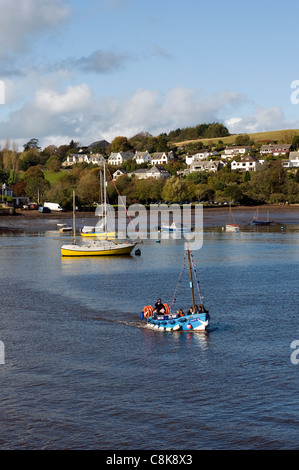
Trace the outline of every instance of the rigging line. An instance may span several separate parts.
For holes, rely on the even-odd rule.
[[[126,213],[136,232],[142,243],[143,243],[143,241],[131,218],[127,210],[126,205],[125,205],[121,196],[116,185],[115,184],[111,175],[109,168],[107,168],[108,172],[116,190],[121,201],[125,209]]]
[[[200,298],[203,299],[203,297],[202,293],[200,289],[199,281],[198,281],[196,268],[193,255],[191,253],[191,260],[193,268],[193,270],[195,277],[198,291]]]
[[[170,309],[175,304],[176,300],[176,293],[182,277],[184,272],[186,268],[185,263],[186,257],[186,253],[184,253],[183,264],[183,266],[178,278],[178,280],[174,293],[173,300],[170,306]]]

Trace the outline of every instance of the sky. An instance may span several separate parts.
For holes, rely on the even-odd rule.
[[[246,133],[299,128],[299,67],[297,57],[299,50],[299,31],[298,24],[299,4],[297,0],[253,0],[245,2],[238,0],[66,0],[0,0],[0,139],[2,149],[8,138],[20,151],[30,139],[37,138],[42,148],[52,144],[59,146],[67,144],[73,139],[82,146],[104,139],[110,142],[117,136],[132,137],[140,132],[148,132],[155,136],[173,130],[203,123],[221,122],[233,133]]]

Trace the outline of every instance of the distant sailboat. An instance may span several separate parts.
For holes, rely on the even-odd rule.
[[[229,232],[238,232],[240,227],[239,226],[239,225],[232,222],[233,217],[231,209],[231,203],[229,206],[229,223],[225,225],[225,230]]]
[[[252,220],[252,223],[256,225],[268,226],[271,225],[272,221],[269,220],[269,213],[267,210],[267,220],[260,220],[259,217],[259,209],[257,208],[255,215]]]

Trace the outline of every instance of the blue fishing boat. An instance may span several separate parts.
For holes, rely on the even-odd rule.
[[[200,303],[199,307],[196,305],[193,284],[193,276],[196,276],[196,272],[192,256],[188,245],[187,252],[189,270],[191,294],[192,298],[192,306],[186,315],[181,309],[175,313],[171,313],[171,308],[176,301],[176,292],[175,292],[173,301],[170,307],[165,302],[162,306],[163,308],[158,312],[150,305],[144,307],[140,315],[141,320],[145,321],[147,326],[156,330],[169,332],[174,331],[205,331],[209,325],[210,321],[209,311],[204,308],[203,301],[203,297],[200,290],[198,282],[197,283],[198,291],[200,299]],[[180,275],[179,282],[185,268],[183,264],[183,269]]]

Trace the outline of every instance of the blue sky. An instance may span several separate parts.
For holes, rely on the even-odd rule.
[[[0,105],[0,139],[3,147],[8,138],[22,150],[23,144],[32,138],[38,138],[42,147],[50,144],[63,145],[73,139],[84,145],[103,138],[109,141],[120,135],[131,137],[141,131],[156,134],[205,122],[223,122],[233,134],[281,129],[299,128],[299,104],[291,103],[291,83],[299,78],[297,56],[299,33],[297,22],[299,7],[297,0],[253,0],[249,2],[210,0],[41,0],[0,0],[0,78],[5,90],[5,103]]]

